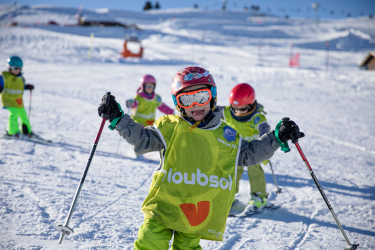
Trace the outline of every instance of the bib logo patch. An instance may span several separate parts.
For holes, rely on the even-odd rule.
[[[180,207],[184,214],[188,220],[191,226],[195,226],[199,225],[203,222],[204,222],[207,217],[209,213],[210,205],[209,201],[201,201],[196,204],[186,203],[180,205]]]
[[[229,126],[225,126],[223,129],[223,135],[225,139],[229,142],[235,141],[236,137],[237,131],[232,128]]]
[[[22,103],[22,97],[18,99],[15,99],[18,105],[21,105]]]
[[[147,125],[151,125],[150,126],[154,124],[154,120],[146,120]]]
[[[260,121],[260,117],[256,117],[255,119],[254,117],[254,124],[256,124]]]

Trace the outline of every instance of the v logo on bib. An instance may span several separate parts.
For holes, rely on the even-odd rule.
[[[210,204],[209,201],[202,201],[198,202],[196,207],[196,204],[186,203],[180,205],[181,210],[182,210],[189,222],[191,226],[196,226],[201,224],[207,217],[209,213]]]
[[[18,105],[21,105],[22,103],[22,96],[21,98],[15,99]]]

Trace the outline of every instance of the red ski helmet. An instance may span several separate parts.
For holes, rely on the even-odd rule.
[[[155,86],[156,88],[156,79],[151,75],[144,75],[140,80],[140,90],[144,91],[144,84],[147,83],[153,83]]]
[[[231,105],[239,106],[246,105],[253,105],[255,102],[255,91],[252,86],[246,83],[241,83],[237,85],[232,89],[232,90],[229,97],[229,101]]]
[[[174,77],[172,81],[171,88],[171,92],[174,103],[178,111],[182,113],[184,108],[179,107],[177,103],[176,97],[179,92],[188,87],[195,85],[206,85],[211,91],[212,99],[211,104],[211,108],[214,109],[216,105],[217,95],[215,82],[212,76],[208,71],[201,67],[195,66],[190,66],[192,67],[187,67],[179,71]]]

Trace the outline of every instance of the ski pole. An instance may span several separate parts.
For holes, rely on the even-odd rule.
[[[60,245],[62,241],[65,235],[65,234],[69,235],[74,232],[68,225],[71,218],[74,210],[81,190],[87,174],[90,165],[97,147],[100,137],[106,121],[106,118],[102,118],[102,121],[98,132],[93,146],[87,163],[78,187],[76,191],[75,196],[72,203],[67,217],[64,225],[59,225],[55,228],[61,233],[59,241]]]
[[[31,106],[32,94],[32,90],[30,90],[29,105],[29,110],[28,119],[30,122],[31,112]]]
[[[282,189],[278,187],[276,177],[274,173],[273,168],[270,160],[269,163],[272,173],[274,181],[276,186],[275,193],[277,194],[281,193]]]
[[[307,159],[302,151],[297,138],[293,138],[295,136],[291,136],[292,138],[292,141],[295,145],[302,158],[312,177],[322,196],[332,215],[336,223],[344,237],[348,245],[345,249],[346,250],[355,250],[359,244],[352,244],[347,236],[340,223],[331,205],[328,200],[328,199],[318,181]]]

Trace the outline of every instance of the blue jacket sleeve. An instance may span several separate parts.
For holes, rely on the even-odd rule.
[[[1,93],[4,87],[4,83],[2,75],[0,75],[0,93]]]

